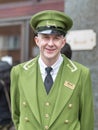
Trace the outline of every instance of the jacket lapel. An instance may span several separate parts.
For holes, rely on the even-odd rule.
[[[52,124],[59,115],[63,108],[66,107],[67,102],[68,102],[71,97],[73,92],[77,85],[78,78],[80,74],[80,70],[78,70],[78,68],[74,65],[72,61],[68,60],[65,58],[64,62],[64,66],[62,72],[62,77],[65,77],[63,78],[62,78],[60,82],[60,86],[58,92],[58,94],[54,109],[51,120],[50,121],[49,126],[53,125]]]
[[[32,59],[31,61],[26,63],[23,67],[23,69],[24,69],[22,74],[21,77],[21,79],[22,77],[21,82],[22,80],[21,85],[23,81],[23,83],[22,88],[24,92],[26,99],[27,100],[30,107],[35,117],[40,124],[40,119],[37,101],[37,95],[36,91],[37,92],[36,88],[36,84],[37,80],[36,81],[37,71],[37,62],[36,64],[37,60],[35,58],[32,62]],[[25,87],[24,85],[25,83]]]

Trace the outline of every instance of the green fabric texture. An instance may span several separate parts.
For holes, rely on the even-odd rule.
[[[62,72],[63,67],[62,64],[59,70],[58,74],[52,87],[48,95],[47,95],[44,84],[42,80],[41,73],[40,75],[40,71],[38,68],[38,80],[37,84],[38,83],[37,87],[38,91],[38,101],[40,113],[42,125],[43,129],[44,129],[45,126],[50,124],[49,123],[49,122],[51,118],[53,110],[54,110],[56,101],[56,98],[60,88],[60,84]],[[46,105],[46,103],[49,103],[49,106]],[[47,113],[49,116],[50,117],[47,117]]]
[[[53,109],[49,109],[49,112],[53,111],[52,112],[48,124],[43,128],[42,124],[41,115],[40,111],[44,111],[45,108],[43,106],[40,110],[40,104],[38,104],[38,99],[43,103],[45,102],[45,98],[43,101],[43,97],[45,94],[44,88],[41,91],[43,95],[40,94],[38,98],[38,90],[39,92],[38,85],[38,81],[39,83],[39,88],[40,86],[45,87],[42,84],[42,79],[39,78],[41,82],[40,83],[37,78],[38,70],[38,57],[26,62],[13,67],[11,71],[11,103],[12,117],[16,130],[42,130],[46,129],[51,130],[94,130],[94,116],[92,91],[91,80],[89,69],[84,66],[80,64],[70,60],[62,54],[64,61],[62,65],[62,71],[57,77],[56,82],[58,83],[55,83],[54,88],[51,89],[50,94],[48,98],[51,102],[50,101],[50,105],[55,102],[54,107],[53,105],[51,108]],[[41,95],[42,96],[40,100],[39,98],[40,98]],[[53,95],[53,100],[51,99],[52,97]],[[59,83],[57,86],[55,85]],[[46,101],[47,99],[45,95]],[[56,103],[55,101],[55,97],[56,99]]]
[[[67,15],[63,12],[58,11],[54,10],[44,10],[46,11],[42,11],[32,16],[31,21],[30,19],[30,24],[34,31],[39,27],[41,27],[48,26],[46,27],[50,26],[61,27],[61,28],[66,30],[67,31],[72,27],[73,23],[72,19]]]

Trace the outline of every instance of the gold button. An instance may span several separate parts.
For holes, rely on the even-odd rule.
[[[65,123],[68,124],[69,122],[69,120],[65,120]]]
[[[51,104],[48,102],[46,102],[46,106],[49,106]]]
[[[49,114],[45,114],[45,117],[48,118],[49,116]]]
[[[25,121],[28,122],[29,121],[28,117],[25,117]]]
[[[26,102],[23,102],[23,105],[26,106]]]
[[[45,129],[46,130],[50,129],[49,128],[46,124]]]
[[[69,108],[72,108],[72,104],[69,104]]]

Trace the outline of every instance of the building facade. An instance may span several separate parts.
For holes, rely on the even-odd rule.
[[[29,22],[32,15],[40,11],[47,9],[54,9],[64,11],[64,0],[26,0],[17,0],[16,2],[12,0],[6,0],[6,2],[3,2],[3,0],[1,0],[0,7],[0,57],[1,59],[7,57],[7,58],[12,57],[12,64],[15,65],[22,62],[26,61],[32,58],[35,54],[37,50],[35,46],[35,44],[33,40],[33,32],[30,26],[29,27]]]
[[[98,130],[98,19],[97,15],[98,11],[98,0],[84,0],[86,1],[80,0],[65,0],[65,10],[67,14],[71,16],[74,22],[74,24],[72,30],[79,30],[92,29],[96,34],[96,46],[90,50],[85,50],[73,51],[72,59],[83,64],[89,68],[91,72],[92,84],[93,93],[94,99],[94,104],[95,120],[95,130]]]

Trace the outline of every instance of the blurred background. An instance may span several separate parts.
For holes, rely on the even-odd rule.
[[[39,51],[35,44],[34,40],[33,39],[34,35],[32,30],[30,27],[29,22],[32,15],[42,10],[51,9],[62,11],[63,11],[67,14],[72,17],[74,23],[73,27],[71,31],[83,31],[88,30],[88,34],[90,29],[91,31],[92,29],[92,33],[90,36],[86,35],[83,40],[79,45],[74,42],[72,48],[72,60],[74,60],[90,68],[92,81],[93,90],[94,102],[95,122],[95,130],[98,130],[98,42],[97,44],[98,38],[98,0],[84,0],[86,1],[80,0],[0,0],[0,59],[3,60],[7,60],[12,66],[21,63],[30,59],[31,59],[37,55],[38,55]],[[82,35],[80,34],[79,36],[79,34],[75,36],[81,39]],[[70,41],[70,46],[72,41],[68,40]],[[83,44],[84,48],[81,48]],[[92,36],[94,33],[94,37]],[[77,46],[79,46],[78,50]],[[86,42],[89,41],[90,39],[90,42]],[[75,41],[77,40],[76,38]],[[74,45],[74,50],[73,48]]]

